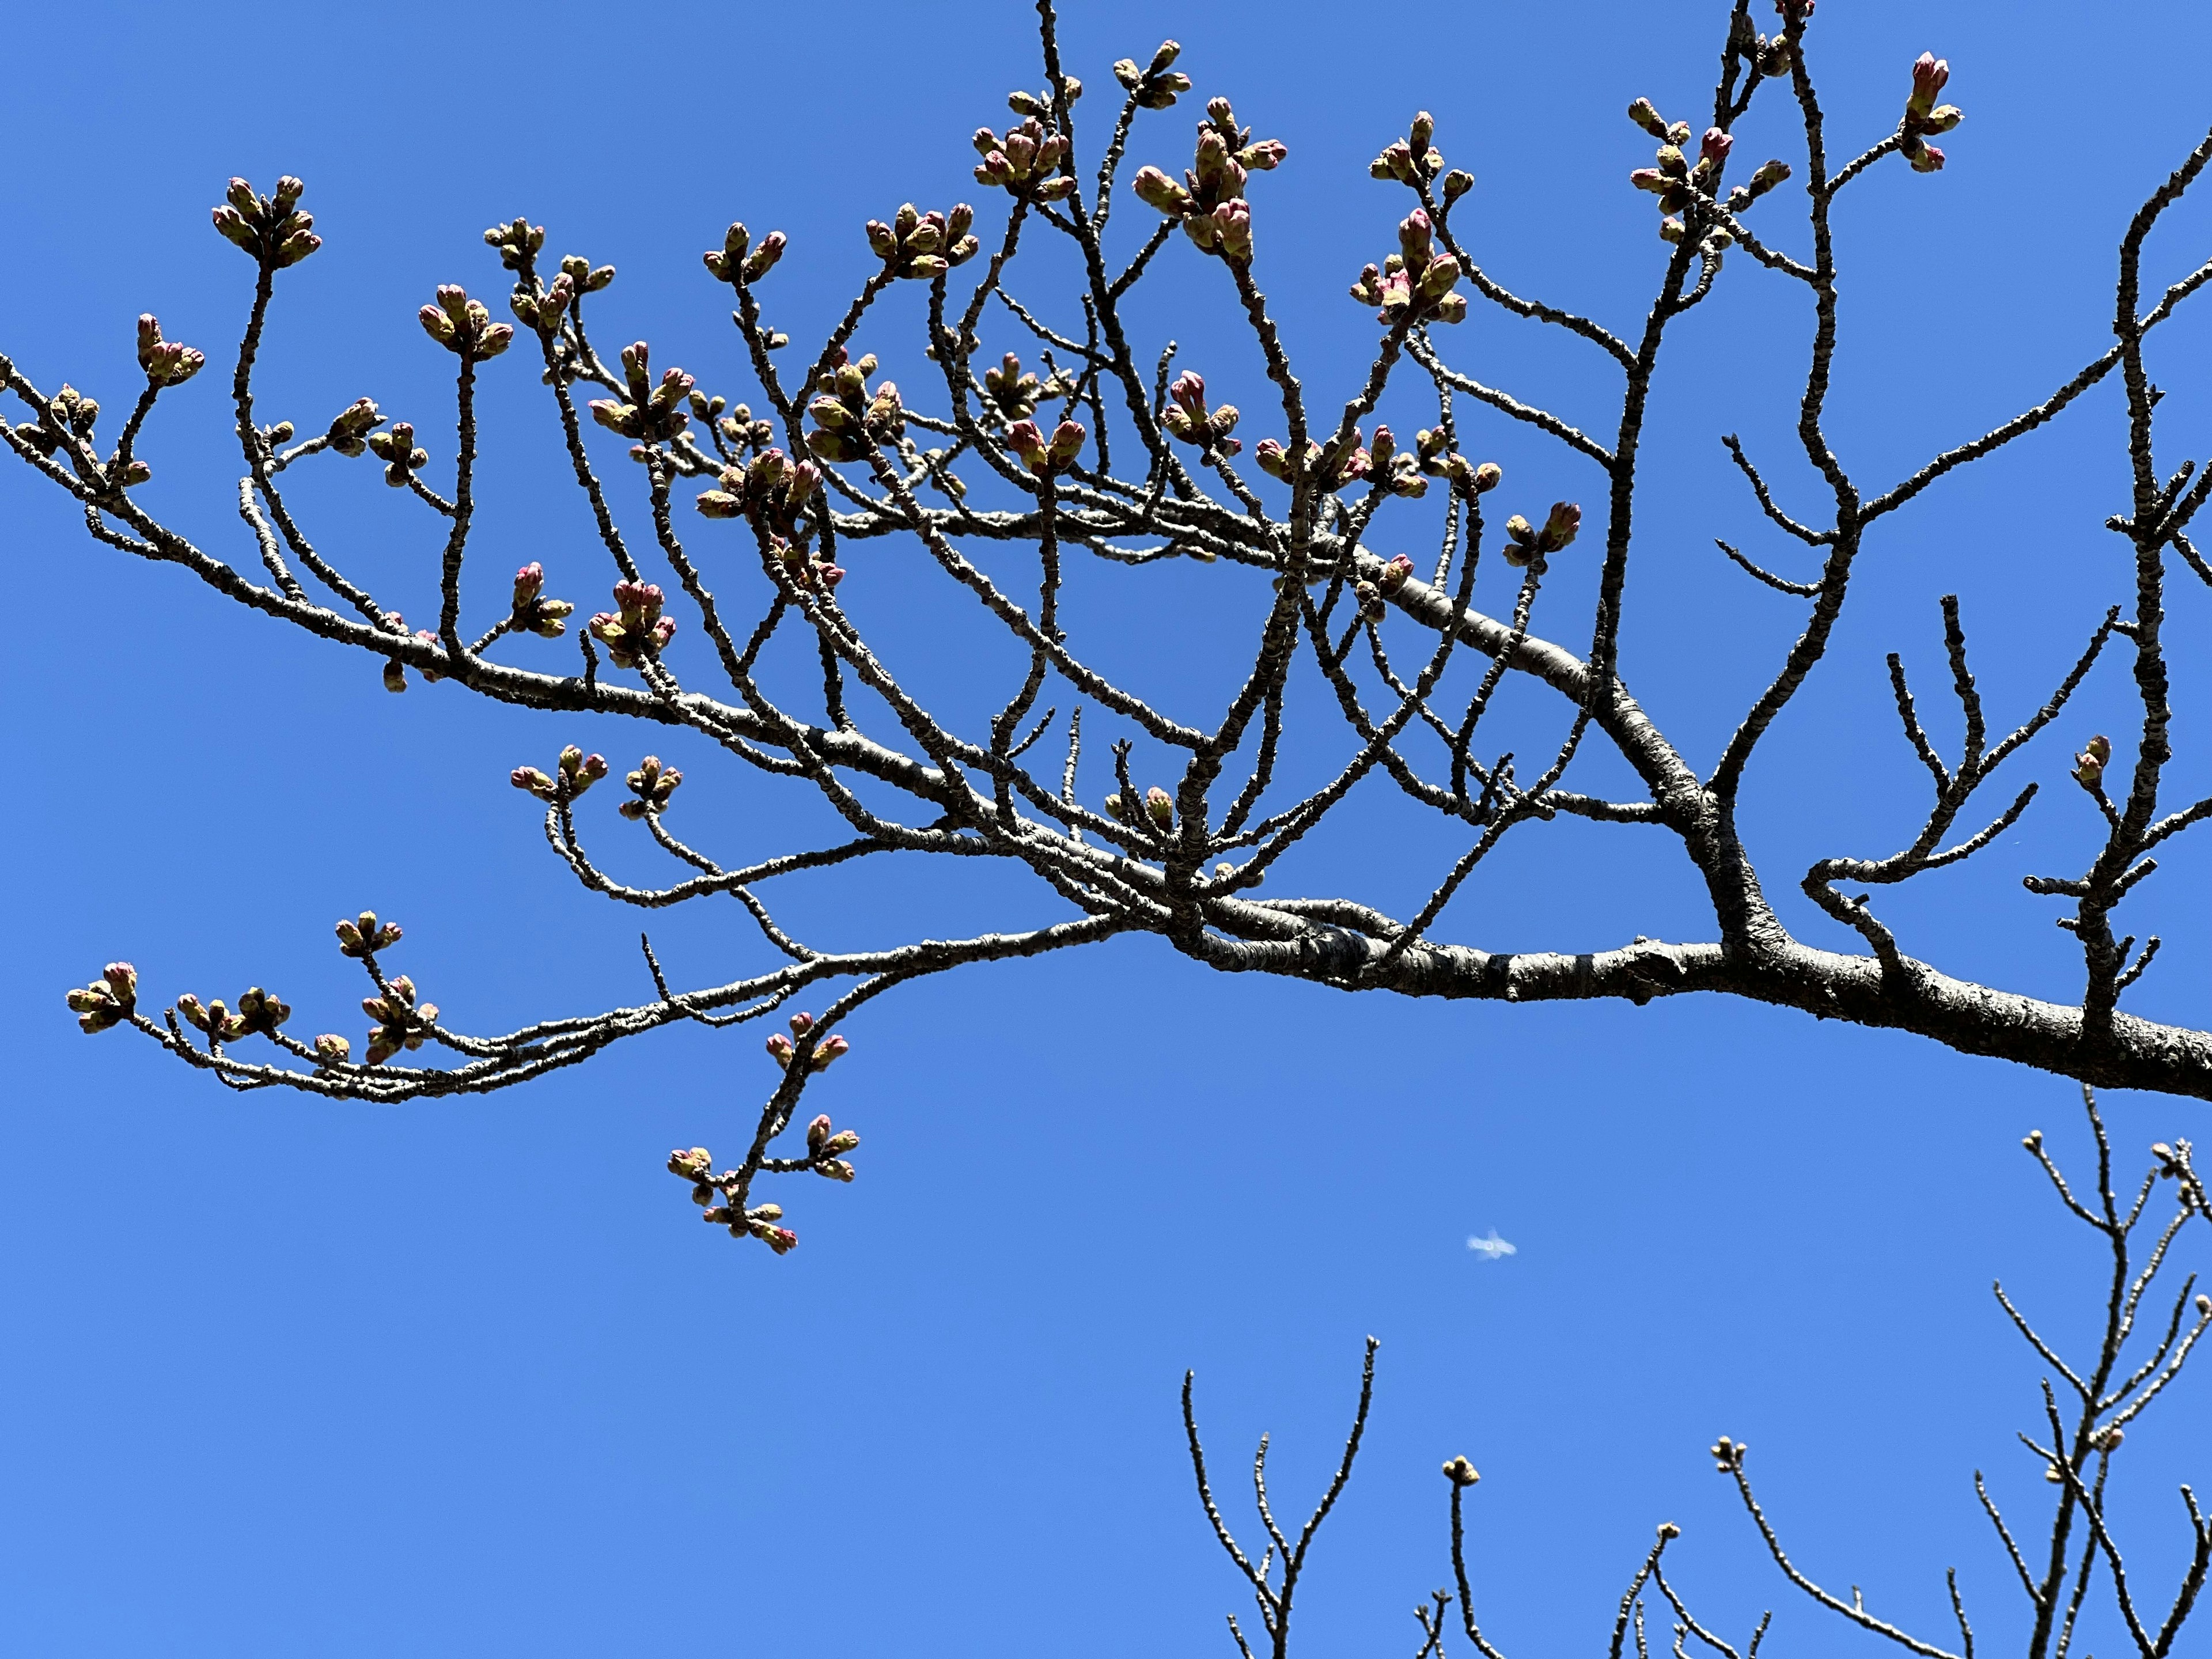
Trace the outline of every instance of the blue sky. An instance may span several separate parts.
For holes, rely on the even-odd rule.
[[[312,1030],[356,1030],[333,917],[372,904],[409,930],[402,966],[475,1030],[637,998],[633,918],[586,897],[551,862],[507,779],[565,740],[631,763],[627,732],[469,704],[450,686],[393,698],[370,666],[125,560],[19,469],[0,473],[0,522],[21,579],[4,708],[16,757],[9,1109],[0,1115],[0,1648],[100,1655],[641,1654],[714,1640],[802,1658],[896,1648],[929,1655],[1228,1650],[1219,1619],[1247,1607],[1188,1491],[1175,1395],[1186,1367],[1223,1472],[1273,1431],[1285,1507],[1318,1492],[1352,1407],[1361,1338],[1382,1339],[1376,1414],[1359,1474],[1318,1548],[1299,1624],[1312,1652],[1413,1638],[1407,1610],[1447,1575],[1439,1461],[1465,1452],[1485,1472],[1470,1504],[1478,1600],[1514,1659],[1590,1650],[1654,1524],[1680,1522],[1678,1577],[1731,1632],[1778,1607],[1791,1651],[1839,1651],[1844,1638],[1784,1600],[1704,1448],[1720,1432],[1754,1446],[1753,1472],[1808,1569],[1942,1630],[1942,1568],[1954,1562],[1986,1641],[2019,1627],[1968,1473],[2039,1504],[2014,1445],[2036,1374],[1987,1294],[2001,1271],[2063,1334],[2084,1332],[2096,1267],[2061,1227],[2018,1139],[2044,1126],[2077,1157],[2071,1085],[1795,1014],[1717,1001],[1629,1006],[1447,1007],[1228,980],[1146,942],[971,972],[884,998],[852,1028],[823,1108],[863,1133],[860,1181],[779,1194],[805,1240],[782,1261],[700,1228],[663,1170],[670,1146],[720,1148],[746,1125],[769,1066],[750,1036],[676,1031],[488,1100],[386,1109],[233,1095],[122,1036],[80,1037],[59,1001],[110,957],[130,957],[161,997],[279,988]],[[149,501],[231,556],[246,559],[223,395],[251,267],[207,229],[224,179],[303,177],[326,246],[284,283],[261,404],[311,431],[355,396],[433,428],[447,364],[412,320],[435,283],[503,284],[480,233],[520,210],[620,276],[600,315],[742,397],[724,292],[697,253],[740,216],[793,249],[769,289],[780,326],[818,336],[868,262],[860,222],[973,198],[968,133],[1038,81],[1028,8],[454,6],[436,12],[88,3],[0,19],[19,67],[0,350],[120,406],[134,378],[131,322],[152,309],[211,367],[152,428]],[[1924,48],[1948,56],[1963,107],[1942,174],[1889,165],[1853,188],[1835,431],[1870,477],[1901,475],[2046,393],[2108,340],[2112,247],[2129,213],[2212,121],[2212,23],[2176,4],[1905,4],[1830,1],[1813,45],[1838,129],[1872,142]],[[1183,43],[1200,97],[1224,91],[1291,159],[1255,184],[1261,274],[1311,386],[1331,398],[1363,366],[1369,325],[1342,287],[1388,246],[1401,204],[1364,162],[1425,106],[1453,163],[1477,173],[1475,243],[1502,280],[1626,327],[1662,255],[1621,106],[1708,99],[1724,8],[1443,8],[1432,21],[1156,4],[1070,8],[1068,68],[1101,91],[1113,58]],[[2059,678],[2105,605],[2122,597],[2115,390],[1891,521],[1863,594],[1758,774],[1747,824],[1793,927],[1849,942],[1796,896],[1814,858],[1892,850],[1916,829],[1923,781],[1887,709],[1881,654],[1941,685],[1938,594],[1958,592],[1994,720],[2017,720]],[[1716,441],[1738,430],[1808,507],[1810,480],[1785,459],[1806,324],[1794,294],[1734,258],[1656,404],[1626,670],[1702,764],[1788,644],[1795,602],[1753,586],[1711,549],[1717,535],[1790,572]],[[2110,725],[2127,692],[2117,661],[2017,767],[2045,796],[2014,836],[1884,909],[1905,949],[2013,988],[2063,998],[2079,960],[2018,877],[2079,859],[2092,828],[2063,778],[2068,748]],[[1510,845],[1442,930],[1494,948],[1587,947],[1711,933],[1696,894],[1655,836],[1567,824]],[[483,557],[597,600],[599,566],[538,390],[519,362],[494,365]],[[434,528],[416,504],[335,459],[301,487],[327,535],[427,622]],[[969,929],[1010,896],[929,871],[794,890],[794,922],[826,940]],[[2142,892],[2166,952],[2128,1005],[2196,1026],[2211,1018],[2204,842],[2176,850]],[[1346,890],[1403,914],[1455,849],[1363,806],[1280,886]],[[2203,1481],[2202,1378],[2129,1445],[2124,1522],[2153,1573],[2172,1565],[2173,1480]],[[1261,404],[1218,293],[1182,246],[1136,325],[1249,410]],[[1166,588],[1092,584],[1102,613],[1164,695],[1198,698],[1226,671]],[[1498,382],[1596,420],[1595,354],[1479,314],[1454,349]],[[750,852],[816,815],[664,744],[689,770],[690,820]],[[2178,797],[2202,794],[2211,593],[2177,581]],[[2167,453],[2203,454],[2208,313],[2163,340]],[[1516,507],[1596,487],[1515,429],[1481,429]],[[854,567],[885,640],[922,654],[933,641],[909,562]],[[672,969],[694,983],[730,976],[752,945],[719,915],[656,928]],[[2115,1097],[2116,1138],[2132,1149],[2195,1127],[2198,1106]],[[2212,253],[2212,196],[2160,232],[2160,283]],[[1139,127],[1132,162],[1179,163],[1193,110]],[[1739,150],[1794,156],[1786,110],[1762,105]],[[939,653],[914,672],[956,698],[963,661]]]

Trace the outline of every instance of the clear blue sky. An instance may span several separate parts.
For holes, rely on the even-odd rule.
[[[124,560],[19,469],[0,471],[0,535],[18,574],[1,666],[15,794],[5,1111],[0,1114],[0,1651],[59,1655],[621,1655],[730,1644],[796,1658],[1224,1651],[1239,1585],[1206,1534],[1181,1457],[1175,1391],[1187,1365],[1226,1485],[1269,1427],[1286,1508],[1316,1492],[1349,1413],[1361,1340],[1382,1340],[1369,1447],[1300,1600],[1306,1649],[1349,1652],[1413,1638],[1407,1608],[1447,1575],[1438,1462],[1464,1452],[1486,1478],[1471,1504],[1480,1610],[1513,1659],[1589,1651],[1661,1520],[1685,1526],[1677,1576],[1732,1632],[1774,1604],[1793,1653],[1844,1638],[1784,1598],[1704,1449],[1719,1432],[1754,1446],[1754,1473],[1808,1567],[1942,1629],[1942,1567],[1955,1563],[1992,1644],[2019,1627],[1968,1471],[2041,1503],[2011,1436],[2033,1424],[2034,1375],[1986,1290],[1999,1270],[2079,1335],[2094,1260],[2060,1227],[2018,1138],[2041,1124],[2078,1152],[2071,1086],[1990,1061],[1724,1001],[1513,1009],[1359,999],[1210,975],[1152,942],[945,978],[876,1005],[824,1104],[866,1137],[852,1188],[781,1193],[803,1246],[783,1261],[695,1220],[659,1160],[675,1145],[735,1143],[768,1081],[752,1036],[669,1032],[526,1091],[400,1110],[237,1095],[161,1062],[149,1044],[80,1037],[60,992],[126,956],[155,995],[281,989],[308,1029],[357,1031],[357,982],[328,945],[332,918],[364,904],[409,929],[404,965],[452,1018],[479,1030],[635,998],[635,925],[557,872],[505,773],[573,738],[632,763],[637,740],[471,703],[448,686],[390,697],[372,667]],[[251,267],[207,228],[224,180],[302,175],[326,246],[284,284],[261,408],[313,430],[355,396],[438,428],[446,361],[413,311],[441,281],[503,288],[480,231],[517,211],[614,264],[605,337],[649,339],[741,397],[720,291],[699,268],[733,216],[793,239],[769,293],[797,337],[818,333],[866,258],[860,223],[968,198],[972,129],[1041,78],[1018,5],[12,8],[0,350],[121,407],[135,380],[131,322],[142,309],[213,359],[140,452],[151,498],[210,545],[250,561],[235,518],[227,369]],[[1838,130],[1870,143],[1892,125],[1922,50],[1948,55],[1966,120],[1941,176],[1897,166],[1854,187],[1836,432],[1875,477],[2045,396],[2108,338],[2112,248],[2128,213],[2212,120],[2212,23],[2185,4],[1829,1],[1813,32]],[[1261,270],[1313,389],[1340,397],[1370,337],[1341,289],[1388,245],[1401,203],[1364,165],[1418,107],[1481,182],[1468,217],[1491,268],[1525,290],[1628,325],[1662,258],[1627,173],[1649,155],[1620,107],[1647,94],[1672,115],[1708,99],[1725,7],[1072,7],[1068,68],[1103,90],[1112,59],[1183,41],[1200,96],[1224,90],[1290,163],[1256,184]],[[1963,595],[1992,719],[2018,719],[2045,696],[2105,605],[2123,597],[2118,405],[2109,387],[2054,433],[1934,492],[1885,532],[1824,676],[1773,744],[1748,809],[1769,884],[1804,938],[1850,943],[1796,896],[1814,857],[1903,845],[1925,781],[1897,735],[1881,683],[1893,647],[1940,690],[1938,594]],[[1753,587],[1711,545],[1716,535],[1795,571],[1732,478],[1716,439],[1733,429],[1780,463],[1806,329],[1795,295],[1732,258],[1659,404],[1626,669],[1663,723],[1708,757],[1787,643],[1795,602]],[[1887,909],[1910,949],[1966,975],[2070,995],[2080,969],[2019,876],[2078,858],[2090,829],[2063,778],[2067,750],[2125,706],[2116,661],[2017,764],[2045,799],[1972,867],[1928,878]],[[1633,830],[1530,835],[1457,902],[1445,931],[1495,948],[1708,936],[1678,866]],[[598,604],[600,560],[520,361],[494,365],[484,557]],[[331,460],[312,505],[326,533],[428,621],[434,526],[367,468]],[[2166,951],[2129,1005],[2198,1026],[2209,1020],[2206,844],[2185,845],[2142,893]],[[2146,1571],[2171,1565],[2174,1480],[2211,1472],[2204,1379],[2130,1442],[2126,1507]],[[1593,355],[1483,317],[1453,343],[1471,368],[1594,420],[1604,393]],[[970,927],[967,885],[823,885],[795,919],[824,939]],[[2172,455],[2212,449],[2203,369],[2212,323],[2186,320],[2164,343]],[[758,851],[775,842],[781,799],[749,779],[695,769],[682,803]],[[1249,350],[1203,345],[1219,295],[1139,315],[1252,410]],[[1520,432],[1481,428],[1516,505],[1595,488]],[[726,917],[687,917],[663,935],[676,971],[705,983],[738,971],[753,947]],[[2172,605],[2185,742],[2205,709],[2209,595],[2184,576]],[[1451,851],[1430,831],[1389,842],[1401,863],[1367,891],[1402,913]],[[2212,195],[2175,215],[2150,264],[2161,283],[2212,253]],[[2203,1123],[2203,1108],[2117,1097],[2115,1129],[2130,1151]],[[1176,162],[1192,111],[1139,130],[1132,161]],[[1778,101],[1740,128],[1740,149],[1796,156]],[[896,609],[911,562],[869,551],[870,603]],[[1162,647],[1170,690],[1211,682],[1200,654]],[[2185,750],[2177,793],[2208,788],[2206,756]],[[1465,1241],[1495,1228],[1518,1253],[1497,1261]]]

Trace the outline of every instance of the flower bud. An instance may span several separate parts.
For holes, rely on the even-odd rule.
[[[1164,789],[1156,787],[1146,789],[1144,803],[1146,814],[1158,829],[1164,830],[1172,828],[1175,814],[1175,805],[1172,798]]]
[[[1668,127],[1649,97],[1638,97],[1631,103],[1627,110],[1628,118],[1655,137],[1665,141],[1668,135]]]
[[[1448,206],[1473,189],[1475,182],[1474,175],[1463,170],[1455,169],[1445,174],[1442,183],[1442,191],[1443,203]]]
[[[1464,1489],[1477,1484],[1480,1477],[1470,1462],[1463,1455],[1445,1462],[1441,1471],[1455,1487]]]
[[[317,1036],[313,1045],[318,1060],[325,1066],[337,1066],[348,1063],[350,1054],[350,1045],[348,1039],[339,1034],[326,1033]]]
[[[815,1048],[811,1062],[811,1069],[817,1072],[826,1069],[830,1065],[849,1051],[849,1042],[841,1035],[833,1035]]]

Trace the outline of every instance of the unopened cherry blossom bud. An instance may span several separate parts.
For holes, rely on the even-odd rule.
[[[1906,107],[1915,115],[1926,116],[1931,110],[1948,82],[1949,72],[1948,61],[1936,58],[1932,52],[1923,52],[1914,64],[1911,70],[1912,88]]]
[[[1455,169],[1445,174],[1442,183],[1442,194],[1444,204],[1449,206],[1474,188],[1476,180],[1472,173],[1463,170]]]
[[[1132,183],[1134,192],[1146,205],[1171,216],[1180,216],[1190,209],[1193,202],[1188,191],[1157,167],[1146,167],[1139,171]]]
[[[767,1038],[764,1045],[767,1052],[780,1067],[788,1067],[792,1055],[793,1047],[791,1039],[781,1033],[773,1033]]]
[[[1731,135],[1718,127],[1711,127],[1705,133],[1700,147],[1700,159],[1717,166],[1725,161],[1734,143]]]
[[[339,1034],[325,1033],[318,1036],[314,1040],[313,1048],[318,1060],[327,1066],[347,1064],[350,1054],[350,1045],[348,1039]]]
[[[1146,814],[1159,829],[1164,830],[1172,828],[1175,813],[1174,801],[1165,790],[1154,786],[1146,792],[1144,803]]]
[[[1480,1476],[1470,1462],[1463,1455],[1447,1461],[1442,1467],[1442,1472],[1454,1486],[1463,1489],[1473,1486],[1479,1482]]]
[[[849,1042],[841,1035],[833,1035],[814,1049],[811,1069],[817,1072],[826,1069],[830,1065],[849,1051]]]
[[[1224,258],[1235,264],[1248,264],[1254,256],[1249,205],[1243,198],[1235,198],[1216,206],[1212,216],[1218,248]]]

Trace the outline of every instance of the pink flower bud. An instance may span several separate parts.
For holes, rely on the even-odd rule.
[[[1912,66],[1911,75],[1913,89],[1907,104],[1912,114],[1924,116],[1929,112],[1948,82],[1949,72],[1948,61],[1936,58],[1931,52],[1923,52]]]
[[[1734,143],[1731,135],[1717,127],[1707,129],[1704,136],[1700,148],[1700,159],[1717,166],[1725,161]]]
[[[768,1037],[764,1045],[767,1052],[780,1067],[787,1067],[792,1055],[793,1045],[790,1038],[781,1033],[774,1033]]]

